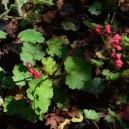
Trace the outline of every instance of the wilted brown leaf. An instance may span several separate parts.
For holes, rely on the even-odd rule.
[[[50,118],[48,118],[45,124],[45,125],[49,126],[50,124],[50,129],[57,129],[59,124],[63,122],[64,122],[65,119],[63,117],[56,115],[51,115]]]
[[[65,126],[70,123],[70,119],[65,119],[65,121],[58,126],[58,129],[65,129]]]
[[[56,15],[56,11],[48,11],[48,12],[42,15],[42,18],[44,22],[46,22],[51,23],[55,17]]]
[[[58,10],[62,9],[63,3],[64,5],[64,0],[57,0],[56,4],[58,9]]]
[[[75,117],[79,117],[79,115],[77,107],[73,107],[71,111],[68,112],[68,116],[73,117],[71,118]]]
[[[121,10],[125,12],[128,12],[129,10],[129,4],[124,4],[121,6]]]
[[[8,25],[7,23],[6,30],[7,32],[11,38],[15,38],[16,36],[15,32],[16,33],[18,23],[16,19],[12,19],[9,23]]]

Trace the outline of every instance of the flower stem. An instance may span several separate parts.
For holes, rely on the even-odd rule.
[[[95,33],[94,33],[90,34],[90,35],[79,42],[76,47],[72,48],[65,57],[56,70],[52,75],[52,76],[56,76],[55,75],[60,68],[64,63],[67,58],[71,55],[72,55],[73,51],[81,46],[95,35]]]

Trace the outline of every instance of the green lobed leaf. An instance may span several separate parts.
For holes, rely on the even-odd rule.
[[[5,32],[0,30],[0,39],[5,39],[7,35],[7,33],[5,33]]]
[[[89,80],[90,78],[91,80],[91,64],[88,62],[86,62],[79,58],[73,57],[69,56],[71,57],[68,57],[64,63],[65,69],[68,74],[67,74],[65,83],[70,87],[68,88],[75,89],[82,89],[84,86],[85,82]]]
[[[123,42],[125,45],[129,45],[129,38],[127,37],[128,36],[123,34],[121,37]]]
[[[118,115],[113,111],[109,108],[108,109],[108,114],[110,115],[115,119],[121,121],[121,118],[118,116],[120,115]]]
[[[39,115],[43,114],[47,112],[49,107],[51,103],[51,99],[53,96],[53,94],[52,81],[47,78],[47,76],[43,76],[43,78],[38,79],[34,79],[29,82],[29,88],[27,90],[27,94],[28,98],[32,100],[32,107],[35,111],[36,114]]]
[[[22,52],[20,54],[20,58],[24,63],[25,65],[27,61],[28,63],[28,61],[32,63],[34,65],[36,62],[36,60],[40,60],[44,57],[45,53],[42,51],[42,47],[41,46],[37,44],[38,45],[34,45],[30,43],[24,43],[26,42],[23,43]]]
[[[6,77],[2,80],[2,84],[1,84],[4,89],[11,89],[15,87],[16,86],[12,78],[10,77]]]
[[[84,88],[82,89],[90,93],[97,94],[102,93],[105,87],[104,86],[102,83],[103,82],[101,78],[96,77],[93,79],[91,79],[86,82]]]
[[[45,56],[42,60],[43,67],[46,73],[50,75],[52,75],[57,68],[58,66],[54,59],[53,58],[49,56],[50,57],[45,58]]]
[[[93,15],[97,15],[101,14],[102,4],[101,2],[95,1],[90,7],[89,5],[88,11]]]
[[[47,41],[48,48],[46,50],[49,55],[53,57],[56,55],[57,56],[60,58],[62,55],[62,43],[63,43],[60,39],[59,37],[55,37]]]
[[[26,105],[25,106],[25,101],[23,100],[16,100],[11,96],[7,96],[4,100],[3,106],[3,110],[6,114],[11,116],[14,115],[20,115],[23,110],[24,110]]]
[[[115,80],[119,78],[120,76],[121,78],[122,73],[121,72],[117,72],[115,73],[111,72],[107,69],[106,69],[102,71],[102,73],[106,78],[106,80]]]
[[[114,120],[112,116],[110,115],[106,115],[104,119],[105,121],[109,123],[113,123]]]
[[[103,67],[101,66],[105,63],[104,62],[93,59],[91,60],[92,64],[94,64],[98,67]]]
[[[23,41],[25,42],[29,42],[34,44],[35,43],[42,43],[46,40],[45,39],[40,32],[37,31],[33,29],[27,29],[19,33],[18,38],[19,38]]]
[[[22,65],[17,66],[19,65],[15,65],[14,69],[13,70],[13,77],[12,77],[14,82],[15,82],[16,85],[20,86],[24,86],[26,83],[27,80],[28,82],[31,78],[29,72],[26,70],[28,70],[27,67],[26,67],[21,64]]]
[[[116,102],[117,105],[124,104],[128,103],[127,102],[128,97],[127,94],[123,93],[124,94],[120,94],[117,101]]]
[[[86,118],[94,121],[99,119],[100,118],[100,114],[98,113],[94,110],[90,109],[91,110],[85,109],[83,111]]]
[[[76,20],[71,18],[68,18],[64,20],[61,22],[61,26],[62,25],[64,30],[68,30],[77,31],[78,30],[80,25],[79,24]]]
[[[35,114],[34,110],[30,107],[26,108],[21,112],[21,117],[26,120],[29,120],[31,122],[36,122],[38,120],[38,116],[39,115]]]

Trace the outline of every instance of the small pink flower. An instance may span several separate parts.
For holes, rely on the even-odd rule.
[[[117,60],[116,61],[116,67],[121,68],[123,65],[123,61],[119,59]]]
[[[111,29],[109,24],[107,24],[106,27],[105,31],[109,34],[111,33]]]
[[[118,61],[119,60],[121,59],[121,55],[120,54],[116,54],[115,57]]]
[[[120,42],[121,38],[119,34],[115,34],[117,35],[114,35],[114,39],[119,40]]]
[[[119,40],[118,39],[114,39],[113,37],[112,42],[112,44],[117,45],[119,44]]]
[[[117,45],[116,48],[118,51],[122,50],[121,46]]]
[[[34,70],[34,68],[30,67],[29,69],[28,67],[28,70],[31,74]]]
[[[111,54],[114,59],[116,57],[116,53],[113,51]]]
[[[98,24],[95,29],[95,32],[99,33],[100,31],[100,25]]]
[[[40,72],[36,70],[33,72],[33,77],[36,78],[40,78],[41,76]]]

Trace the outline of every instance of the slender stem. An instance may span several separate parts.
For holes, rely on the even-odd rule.
[[[103,35],[101,36],[105,46],[106,46],[107,49],[110,55],[111,55],[110,49],[108,48],[105,42]]]
[[[111,25],[115,17],[117,11],[115,11],[113,15],[111,21]],[[118,8],[120,6],[121,2],[119,2],[118,4]]]
[[[64,63],[67,58],[73,53],[73,51],[81,46],[87,41],[92,38],[95,34],[96,33],[93,33],[87,37],[79,42],[76,47],[75,47],[68,52],[68,53],[60,64],[56,70],[53,74],[52,76],[56,76],[55,75],[60,68]]]
[[[100,129],[96,123],[97,122],[93,122],[97,129]]]
[[[116,129],[115,121],[113,121],[113,128]]]

